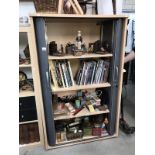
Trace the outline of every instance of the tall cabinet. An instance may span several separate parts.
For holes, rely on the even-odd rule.
[[[124,51],[126,36],[127,17],[122,15],[107,15],[103,16],[95,15],[87,16],[89,15],[67,15],[45,14],[38,14],[40,13],[31,15],[31,20],[32,28],[35,38],[34,46],[36,46],[37,50],[39,70],[43,102],[40,106],[43,123],[45,145],[47,149],[76,144],[116,137],[118,136],[119,128],[120,98],[121,98],[122,85],[123,67]],[[76,115],[55,115],[55,105],[59,104],[59,100],[54,99],[57,97],[62,99],[64,96],[86,92],[98,91],[102,93],[101,105],[106,105],[106,109],[102,110],[94,110],[84,111]],[[102,42],[107,41],[111,44],[111,51],[99,54],[93,53],[87,53],[80,55],[66,54],[62,56],[57,56],[49,55],[49,49],[48,42],[55,41],[59,47],[64,46],[69,42],[75,42],[75,38],[79,29],[82,33],[83,39],[86,45],[93,43],[98,40]],[[98,62],[99,60],[108,61],[109,63],[109,71],[108,80],[97,83],[83,83],[77,84],[76,77],[77,79],[77,73],[83,62]],[[70,72],[72,75],[72,85],[67,87],[60,87],[55,85],[53,80],[51,66],[57,62],[62,63],[69,62]],[[79,130],[75,130],[71,135],[71,131],[61,129],[69,122],[73,122],[67,126],[70,126],[77,123],[75,120],[84,121],[88,119],[93,120],[98,119],[98,117],[102,119],[102,117],[108,119],[108,123],[106,125],[107,134],[98,134],[100,127],[94,123],[90,133],[89,136],[85,136],[85,132],[89,128],[84,128],[86,123],[83,124]],[[61,140],[60,136],[63,131],[63,137],[66,136],[65,140]],[[75,106],[76,102],[72,104]],[[76,135],[79,138],[75,138]],[[61,132],[57,129],[62,130]],[[77,135],[78,131],[79,135]]]
[[[32,29],[30,25],[26,26],[20,26],[19,29],[19,52],[22,60],[25,61],[25,59],[23,55],[23,52],[26,48],[29,59],[27,63],[21,63],[20,61],[19,68],[19,81],[24,80],[25,76],[29,79],[31,79],[31,83],[33,83],[33,89],[20,89],[19,92],[19,141],[20,147],[28,147],[32,146],[43,145],[44,144],[43,139],[43,133],[40,104],[42,104],[42,99],[40,79],[38,64],[38,62],[36,58],[37,57],[36,48],[33,43],[35,38],[33,37],[32,33]]]

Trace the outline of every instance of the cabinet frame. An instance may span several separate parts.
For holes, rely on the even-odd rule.
[[[27,38],[28,42],[30,55],[31,63],[30,65],[19,65],[19,68],[31,68],[32,76],[33,77],[34,91],[32,92],[23,92],[19,93],[19,98],[23,97],[27,97],[34,96],[35,98],[36,109],[37,115],[37,120],[32,121],[20,122],[19,125],[32,123],[36,123],[38,124],[39,136],[40,140],[39,142],[35,142],[26,144],[19,145],[20,148],[26,147],[27,148],[31,147],[40,146],[44,145],[44,141],[43,130],[42,121],[41,110],[40,106],[42,103],[42,98],[41,89],[40,78],[38,64],[38,59],[36,59],[37,55],[35,43],[35,39],[33,31],[33,26],[32,28],[31,24],[28,26],[20,26],[19,29],[19,33],[25,33],[27,34]]]
[[[119,63],[118,72],[117,91],[116,106],[116,110],[115,133],[112,135],[105,137],[88,139],[86,140],[82,140],[82,139],[77,142],[67,143],[63,145],[57,145],[50,146],[48,140],[46,122],[44,107],[44,106],[42,103],[40,106],[41,111],[43,128],[44,136],[44,142],[46,149],[56,148],[60,147],[67,146],[84,143],[90,142],[98,140],[106,139],[111,138],[118,137],[119,131],[119,124],[120,106],[122,87],[123,71],[124,61],[125,45],[126,39],[127,21],[128,20],[127,16],[121,15],[102,15],[104,16],[96,15],[90,15],[92,16],[86,15],[63,15],[53,14],[39,13],[35,13],[37,14],[32,14],[30,18],[31,20],[33,36],[36,39],[33,39],[33,42],[37,53],[38,48],[37,50],[36,35],[37,35],[36,26],[34,23],[37,22],[34,20],[41,18],[39,19],[48,18],[56,18],[67,19],[65,18],[74,19],[103,19],[118,20],[118,19],[122,20],[122,30],[121,39],[120,52]],[[48,57],[47,60],[48,62]],[[38,65],[39,67],[39,64]]]

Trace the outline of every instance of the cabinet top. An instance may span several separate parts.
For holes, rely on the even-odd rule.
[[[105,19],[112,19],[115,18],[113,19],[118,18],[128,18],[128,16],[126,15],[83,15],[69,14],[59,14],[45,13],[33,13],[35,14],[30,14],[30,17],[46,17],[61,18],[97,18],[102,19],[100,18]]]

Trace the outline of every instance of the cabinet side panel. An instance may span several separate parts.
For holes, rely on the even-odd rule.
[[[111,87],[111,91],[109,93],[110,98],[110,102],[109,106],[111,113],[110,111],[109,120],[109,125],[108,129],[111,136],[112,135],[117,132],[116,131],[117,111],[118,113],[117,109],[118,105],[117,101],[118,95],[118,88],[119,74],[120,62],[121,49],[122,39],[122,23],[123,23],[122,19],[118,19],[113,21],[113,27],[112,44],[112,48],[113,54],[111,70],[110,79]]]
[[[35,30],[36,38],[37,50],[38,52],[39,66],[41,81],[42,91],[44,110],[45,114],[46,128],[48,143],[50,146],[55,145],[55,129],[53,115],[53,110],[51,105],[52,103],[52,98],[50,85],[49,70],[48,60],[47,53],[48,53],[47,50],[45,38],[45,32],[44,27],[45,29],[45,23],[43,18],[34,18]]]

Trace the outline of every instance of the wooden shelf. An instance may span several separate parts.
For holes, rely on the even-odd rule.
[[[108,108],[107,110],[103,111],[87,112],[84,114],[78,114],[74,116],[75,115],[67,115],[63,116],[65,115],[61,116],[56,116],[55,115],[54,120],[59,120],[70,119],[80,117],[89,116],[102,114],[111,112],[109,110]]]
[[[32,123],[37,123],[39,121],[37,120],[32,120],[32,121],[20,122],[19,121],[19,125]]]
[[[34,91],[22,91],[20,92],[19,93],[19,97],[25,97],[34,96],[35,95]]]
[[[79,56],[68,55],[64,56],[48,56],[48,59],[51,60],[55,60],[68,59],[72,59],[85,58],[95,58],[106,57],[110,57],[114,56],[110,53],[106,53],[108,54],[86,54]]]
[[[23,32],[28,33],[30,30],[30,25],[26,26],[19,26],[19,32]]]
[[[31,64],[23,64],[19,65],[19,68],[27,68],[31,67]]]
[[[106,20],[106,18],[110,19],[119,18],[128,18],[128,16],[126,15],[84,15],[70,14],[56,14],[48,13],[41,12],[37,13],[33,13],[29,15],[32,17],[48,17],[63,18],[85,18],[83,19],[88,18],[92,18],[99,19],[97,18],[101,19],[99,18],[105,18]]]
[[[87,89],[85,90],[90,89],[101,88],[106,87],[110,87],[111,85],[111,84],[107,82],[107,83],[94,84],[86,85],[76,85],[66,88],[61,88],[52,86],[54,85],[51,86],[53,94],[54,93],[60,92],[73,91],[80,90]]]
[[[61,142],[57,142],[56,140],[56,145],[61,145],[65,144],[70,143],[81,141],[89,140],[93,139],[91,140],[96,139],[102,138],[107,136],[109,135],[104,135],[102,136],[85,136],[82,138],[77,139],[73,140],[69,140]]]

